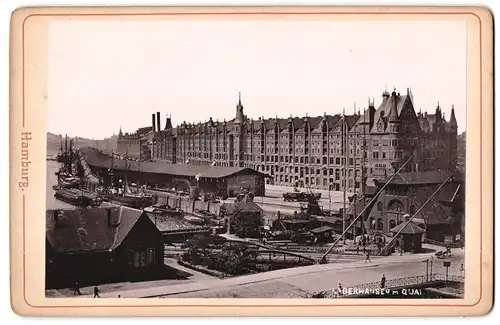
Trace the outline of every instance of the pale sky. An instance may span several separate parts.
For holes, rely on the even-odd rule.
[[[438,101],[448,121],[453,103],[460,133],[465,131],[466,79],[466,22],[396,21],[391,22],[319,21],[202,21],[145,21],[54,21],[50,27],[48,102],[48,132],[99,139],[118,133],[120,126],[124,132],[131,132],[140,127],[151,125],[151,114],[160,111],[164,128],[166,113],[171,114],[174,126],[183,122],[231,119],[235,116],[238,92],[242,93],[243,112],[250,118],[264,117],[313,116],[346,112],[352,114],[355,105],[362,110],[367,106],[369,97],[374,97],[377,108],[385,88],[405,94],[411,87],[415,109],[434,113]]]

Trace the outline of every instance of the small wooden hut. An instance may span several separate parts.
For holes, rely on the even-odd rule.
[[[390,230],[394,235],[398,233],[400,238],[402,241],[402,246],[404,251],[409,251],[416,252],[422,250],[422,236],[425,232],[425,230],[421,228],[416,224],[411,221],[409,222],[404,222],[398,225]]]

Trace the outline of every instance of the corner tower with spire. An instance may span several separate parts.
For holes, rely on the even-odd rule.
[[[243,161],[245,149],[244,134],[246,133],[244,132],[245,124],[245,116],[243,110],[243,106],[241,100],[241,91],[238,94],[238,103],[236,109],[236,115],[233,121],[233,129],[232,140],[234,151],[234,159],[236,166],[234,167],[243,167],[244,159]]]
[[[238,103],[236,109],[236,114],[234,122],[235,127],[237,126],[241,126],[244,122],[245,119],[243,111],[243,106],[241,102],[241,92],[239,92],[238,97]]]

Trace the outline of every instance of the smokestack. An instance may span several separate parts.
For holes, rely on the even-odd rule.
[[[152,114],[152,128],[153,132],[156,132],[156,127],[155,118],[155,114]]]
[[[159,132],[161,129],[161,123],[160,116],[160,112],[155,113],[157,114],[157,131]]]

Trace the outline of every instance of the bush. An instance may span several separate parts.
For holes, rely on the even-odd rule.
[[[209,235],[207,236],[200,236],[186,243],[187,251],[182,255],[182,259],[187,262],[197,265],[202,265],[209,269],[215,270],[233,275],[240,275],[248,273],[250,271],[243,266],[246,260],[253,252],[249,251],[247,245],[236,243],[220,245],[217,240],[217,236]],[[212,250],[213,247],[219,250]]]
[[[263,219],[261,213],[246,213],[241,211],[236,213],[231,216],[230,224],[231,232],[239,237],[246,238],[257,238],[261,237],[261,230],[263,226]]]
[[[312,298],[327,298],[326,294],[324,293],[326,292],[316,292],[312,294],[311,297]]]

